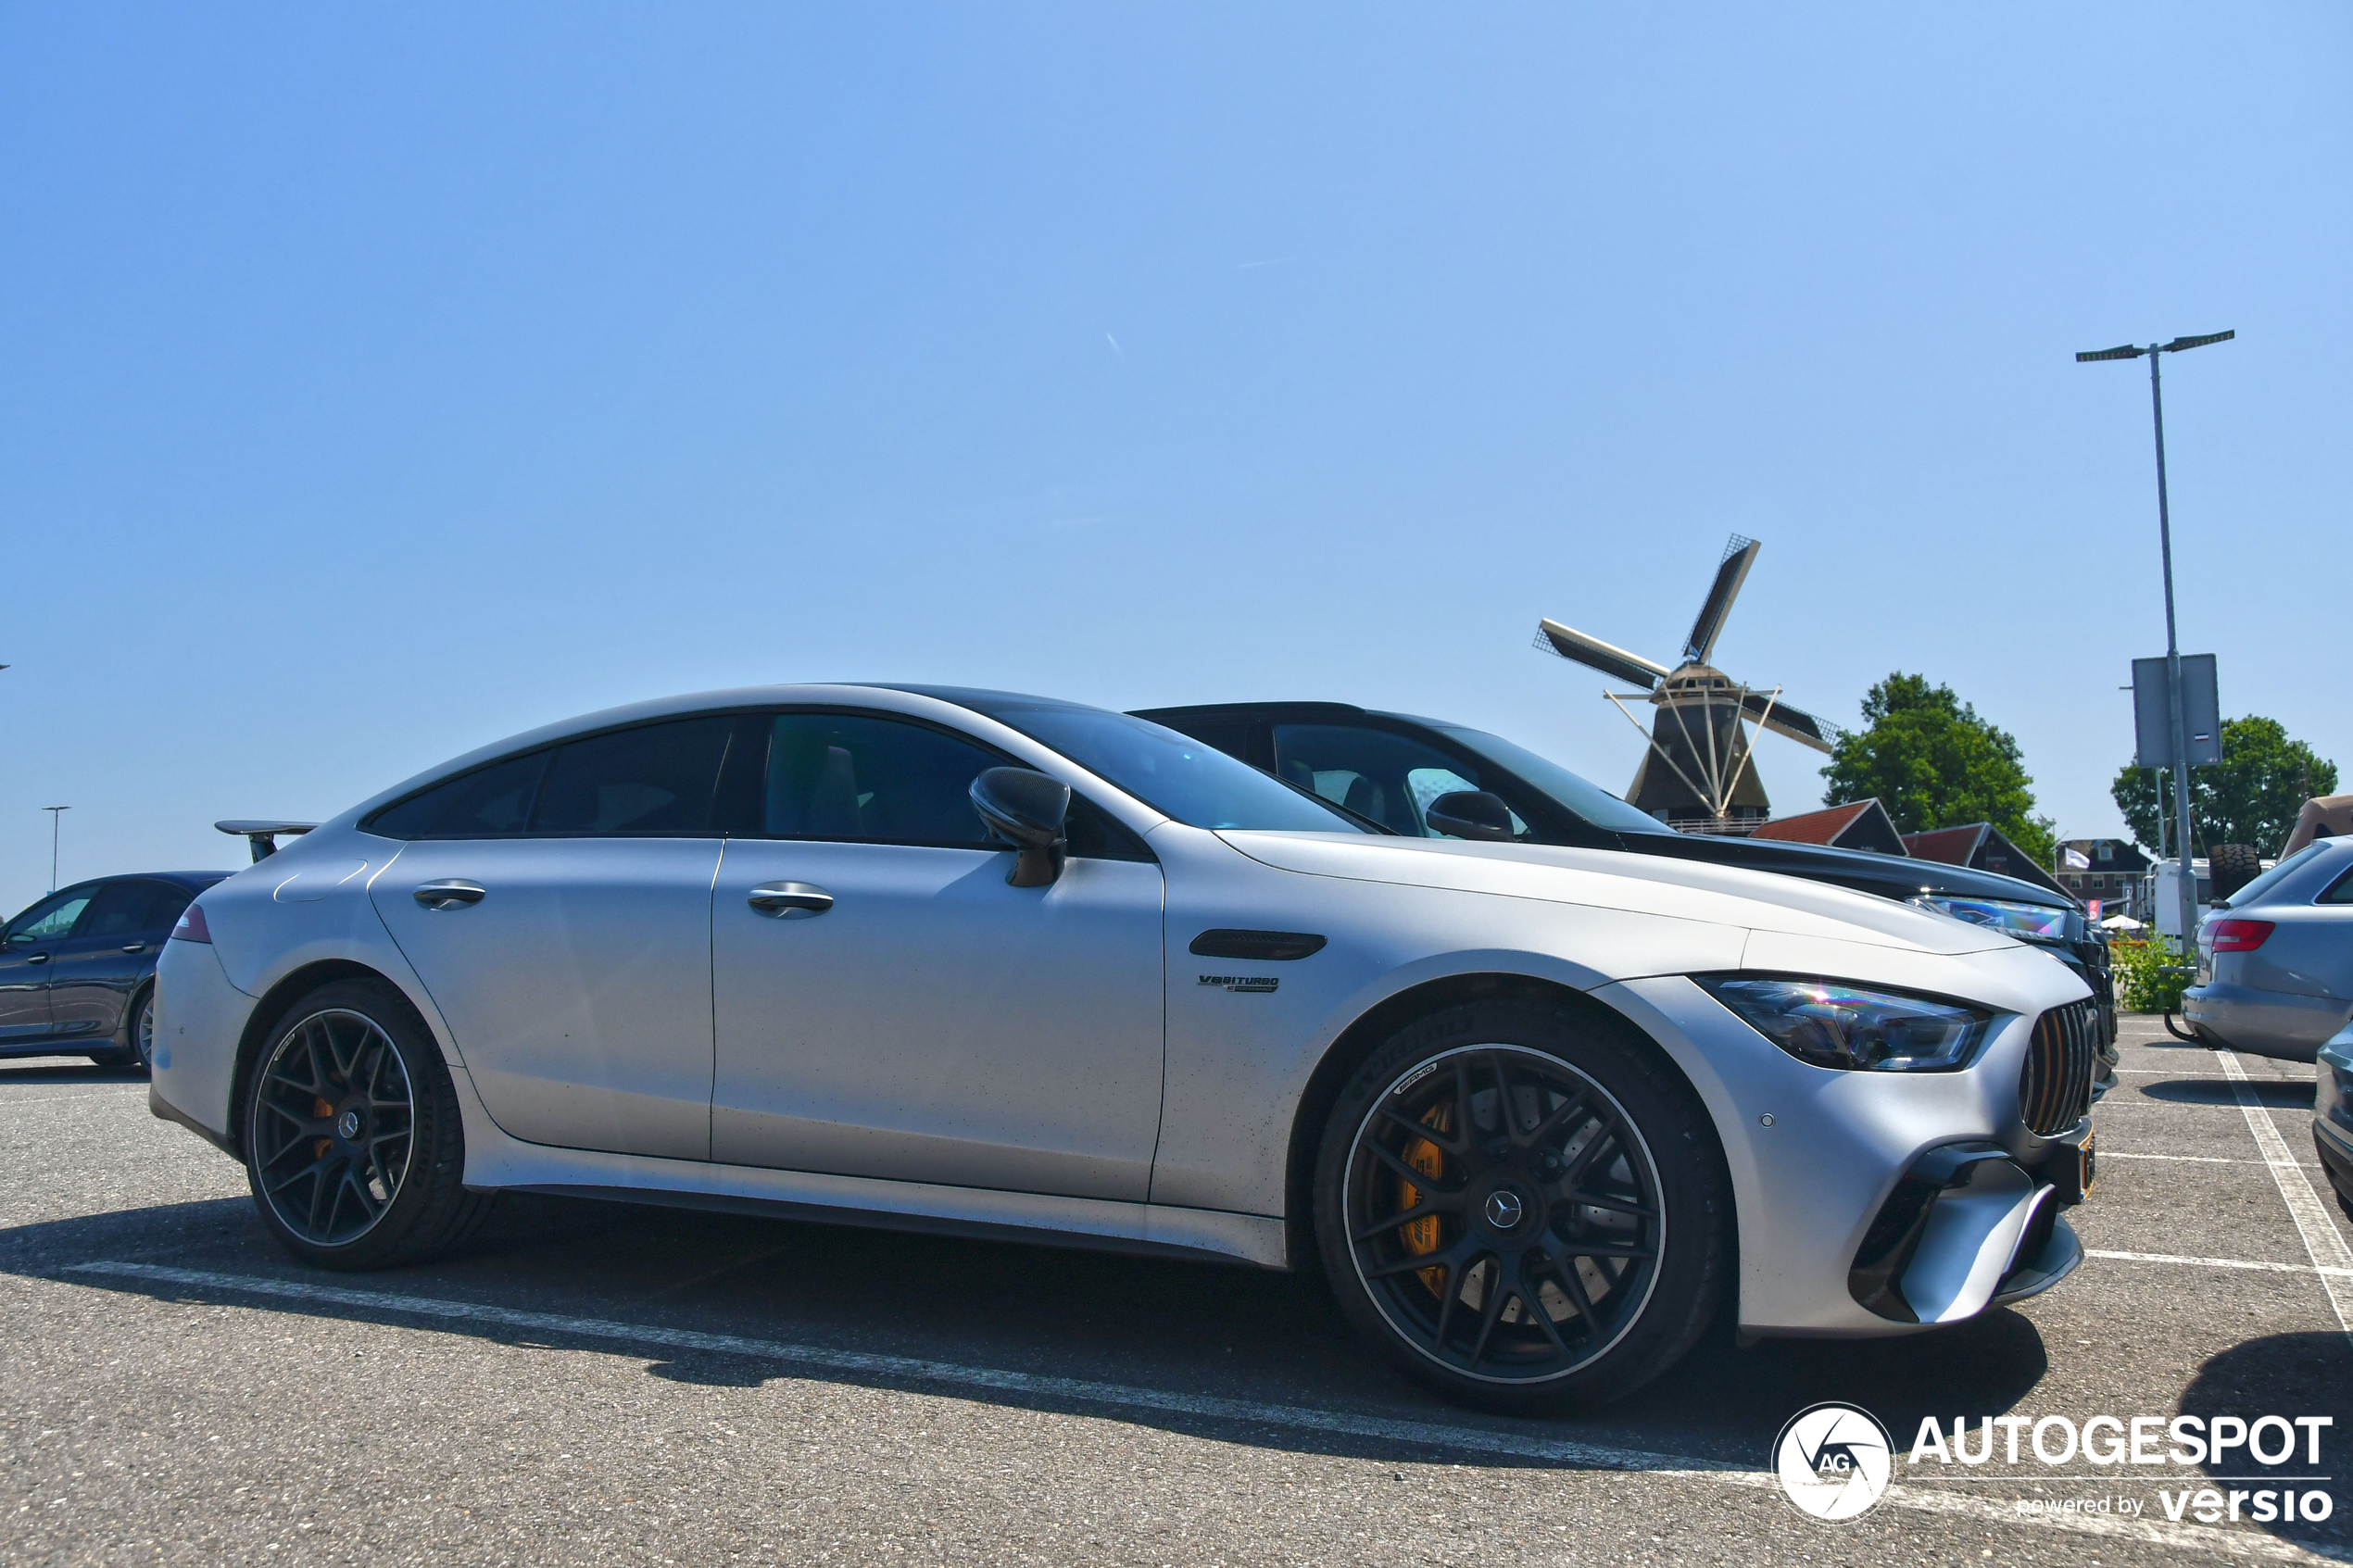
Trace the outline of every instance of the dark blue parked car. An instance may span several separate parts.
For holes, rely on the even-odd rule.
[[[146,1070],[152,1059],[153,982],[157,954],[182,912],[197,895],[232,873],[224,872],[152,873],[92,880],[47,896],[0,928],[0,1057],[85,1054],[102,1065]]]

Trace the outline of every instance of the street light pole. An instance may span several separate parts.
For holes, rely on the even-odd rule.
[[[2171,739],[2174,781],[2175,843],[2179,850],[2180,873],[2177,882],[2183,948],[2185,959],[2196,946],[2197,893],[2194,872],[2192,822],[2184,696],[2182,683],[2171,554],[2170,514],[2163,437],[2160,372],[2161,352],[2153,345],[2147,357],[2150,371],[2159,509],[2162,570],[2168,640],[2167,649]]]
[[[2219,333],[2178,338],[2169,343],[2077,353],[2078,363],[2146,357],[2149,361],[2159,511],[2161,560],[2168,640],[2167,659],[2174,809],[2174,842],[2179,869],[2177,894],[2184,957],[2194,949],[2197,926],[2197,898],[2194,862],[2186,723],[2173,590],[2159,369],[2160,355],[2231,340],[2234,330]]]
[[[56,892],[57,884],[59,831],[62,812],[72,808],[67,806],[52,806],[42,808],[53,815],[53,859],[51,893]]]

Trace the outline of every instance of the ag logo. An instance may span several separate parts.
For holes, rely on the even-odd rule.
[[[1869,1413],[1843,1404],[1822,1403],[1800,1411],[1784,1425],[1773,1447],[1773,1463],[1783,1490],[1800,1509],[1816,1519],[1834,1523],[1853,1519],[1877,1503],[1890,1482],[1892,1442],[1884,1426]]]

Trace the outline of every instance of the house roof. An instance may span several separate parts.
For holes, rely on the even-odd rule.
[[[1751,837],[1840,847],[1859,825],[1868,836],[1888,844],[1900,844],[1901,837],[1879,799],[1872,797],[1774,820],[1753,830]]]
[[[1776,819],[1754,830],[1750,836],[1825,845],[1833,843],[1838,834],[1867,810],[1872,802],[1865,801],[1832,807],[1811,812]]]
[[[1994,872],[2029,882],[2068,897],[2073,897],[2053,875],[1990,823],[1980,822],[1906,835],[1905,842],[1913,857]]]
[[[1956,827],[1927,831],[1905,835],[1906,846],[1914,857],[1964,866],[1971,864],[1971,859],[1991,829],[1989,823],[1981,822]]]

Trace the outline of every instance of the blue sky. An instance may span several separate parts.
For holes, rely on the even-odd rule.
[[[1642,747],[1592,674],[1529,648],[1539,615],[1669,658],[1729,533],[1766,545],[1718,654],[1731,673],[1848,724],[1868,684],[1898,667],[1943,679],[2020,737],[2045,810],[2074,834],[2118,831],[2106,781],[2130,754],[2129,659],[2162,649],[2145,378],[2137,365],[2075,366],[2073,350],[2234,327],[2238,342],[2169,360],[2168,406],[2184,647],[2220,655],[2225,712],[2268,712],[2353,770],[2353,708],[2343,697],[2353,150],[2353,15],[2339,6],[1603,6],[115,7],[0,8],[0,903],[14,909],[49,884],[47,804],[69,803],[62,877],[238,861],[219,816],[326,816],[431,762],[544,721],[656,694],[780,679],[924,679],[1036,690],[1117,706],[1301,695],[1452,716],[1494,727],[1623,790]],[[1760,762],[1782,810],[1819,799],[1817,756],[1768,736]]]

